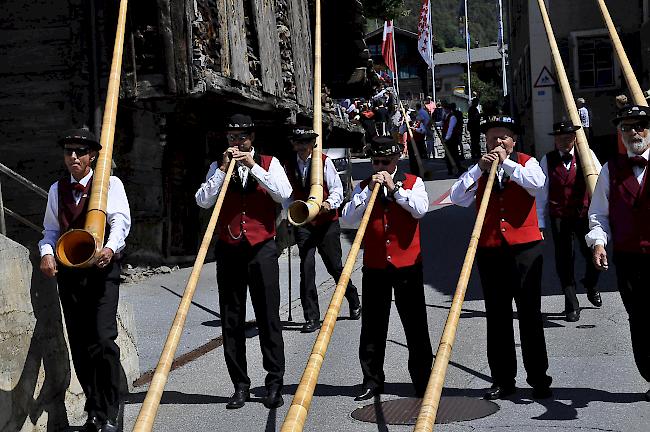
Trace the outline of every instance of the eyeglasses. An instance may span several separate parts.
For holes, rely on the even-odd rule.
[[[642,120],[635,123],[627,124],[622,124],[621,123],[620,128],[622,132],[630,132],[633,130],[637,132],[640,132],[644,130],[649,128],[650,122],[646,120]]]
[[[68,156],[72,156],[73,152],[78,157],[82,157],[86,155],[91,151],[88,147],[80,147],[78,148],[64,148],[64,154]]]
[[[241,133],[239,134],[228,134],[226,139],[230,142],[245,141],[250,137],[250,134],[246,133]]]
[[[391,164],[393,160],[389,159],[373,159],[372,162],[373,165],[380,165],[387,166]]]

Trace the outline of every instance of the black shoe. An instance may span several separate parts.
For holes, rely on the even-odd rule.
[[[650,402],[650,390],[648,390],[644,395],[645,400],[649,402]]]
[[[226,409],[238,409],[244,406],[246,401],[250,401],[250,393],[248,389],[237,389],[231,397],[226,405]]]
[[[566,312],[566,321],[571,322],[577,322],[580,318],[580,310],[574,310],[576,311],[572,311]]]
[[[494,385],[484,394],[483,399],[488,400],[504,399],[504,398],[515,393],[516,389],[514,386],[504,386]]]
[[[353,320],[359,320],[361,317],[361,312],[362,310],[360,305],[355,307],[350,307],[350,319]]]
[[[593,288],[595,289],[587,290],[587,297],[591,304],[597,307],[601,307],[602,306],[602,302],[601,295],[597,288]]]
[[[539,386],[537,387],[533,387],[532,395],[533,399],[547,399],[553,396],[553,393],[550,387],[544,386]]]
[[[263,401],[264,406],[268,409],[271,409],[280,407],[285,403],[281,394],[281,389],[270,389],[266,397]]]
[[[108,419],[103,422],[101,428],[98,430],[101,432],[118,432],[119,428],[118,427],[118,422],[114,420]]]
[[[362,389],[362,393],[355,397],[353,401],[363,401],[371,399],[381,394],[382,390],[379,388],[374,388],[370,389]]]
[[[320,321],[318,320],[309,320],[307,321],[306,321],[301,330],[302,333],[311,333],[319,329],[320,327]]]
[[[102,423],[98,416],[93,413],[90,413],[86,422],[82,427],[81,431],[84,432],[97,432],[100,430]]]

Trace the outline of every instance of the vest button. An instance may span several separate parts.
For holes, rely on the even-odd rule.
[[[503,218],[502,217],[501,222],[505,222],[505,219]]]
[[[389,227],[389,226],[387,223],[385,226],[385,229],[388,229]]]
[[[244,229],[244,230],[241,231],[244,233],[248,232]]]
[[[245,224],[247,222],[244,220],[243,219],[242,224]]]
[[[391,256],[389,254],[387,257],[387,260],[391,261],[389,260],[391,260]]]
[[[386,244],[390,244],[390,240],[386,240]]]
[[[501,231],[504,232],[506,231],[506,228],[502,228]]]
[[[244,211],[243,210],[241,214],[244,215],[247,213]]]

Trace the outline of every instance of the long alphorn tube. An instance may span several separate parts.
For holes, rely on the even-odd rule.
[[[454,343],[459,320],[481,232],[492,190],[498,164],[496,159],[491,166],[485,190],[479,209],[457,285],[455,293],[439,345],[430,377],[417,420],[414,431],[419,432],[429,432],[433,429],[447,369]]]
[[[321,328],[314,344],[306,367],[304,371],[288,412],[282,425],[281,432],[298,432],[303,430],[326,352],[336,323],[340,308],[361,244],[380,186],[376,185],[373,190],[349,253],[340,278],[333,294]]]
[[[572,123],[575,125],[581,125],[581,121],[570,86],[550,21],[544,0],[538,0],[538,3],[542,17],[551,51],[554,65],[558,76],[561,92]],[[590,197],[593,193],[598,176],[598,174],[593,161],[585,132],[582,128],[576,131],[577,139],[577,150],[580,156],[582,168],[589,195]]]
[[[142,405],[133,430],[135,432],[148,432],[152,430],[153,425],[164,389],[182,333],[186,319],[205,258],[213,236],[219,215],[230,181],[236,163],[235,159],[231,159],[221,188],[199,250],[190,276],[166,341],[145,399]]]
[[[633,100],[636,105],[648,106],[642,90],[631,66],[630,62],[624,49],[607,7],[603,0],[597,0],[601,13],[605,22],[618,59]]]
[[[300,226],[309,222],[317,216],[321,208],[323,197],[323,173],[322,150],[322,111],[321,88],[321,9],[320,0],[315,0],[315,28],[314,37],[315,41],[314,46],[315,53],[314,60],[313,115],[313,129],[318,135],[311,157],[310,176],[310,189],[307,201],[296,200],[288,207],[288,219],[293,225]]]
[[[113,144],[118,104],[125,28],[128,0],[121,0],[120,5],[111,67],[101,133],[100,142],[102,148],[99,154],[93,176],[92,189],[89,199],[88,209],[83,230],[78,229],[70,230],[60,237],[55,248],[58,260],[65,266],[76,268],[88,267],[94,264],[98,253],[103,247],[105,234],[107,197],[112,163]]]

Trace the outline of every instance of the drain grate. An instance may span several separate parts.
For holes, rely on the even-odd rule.
[[[403,398],[376,403],[359,408],[352,412],[352,417],[359,421],[391,425],[415,425],[421,404],[421,399],[413,398]],[[477,419],[492,415],[499,410],[499,406],[493,402],[481,399],[457,396],[441,397],[435,424],[443,424]]]

